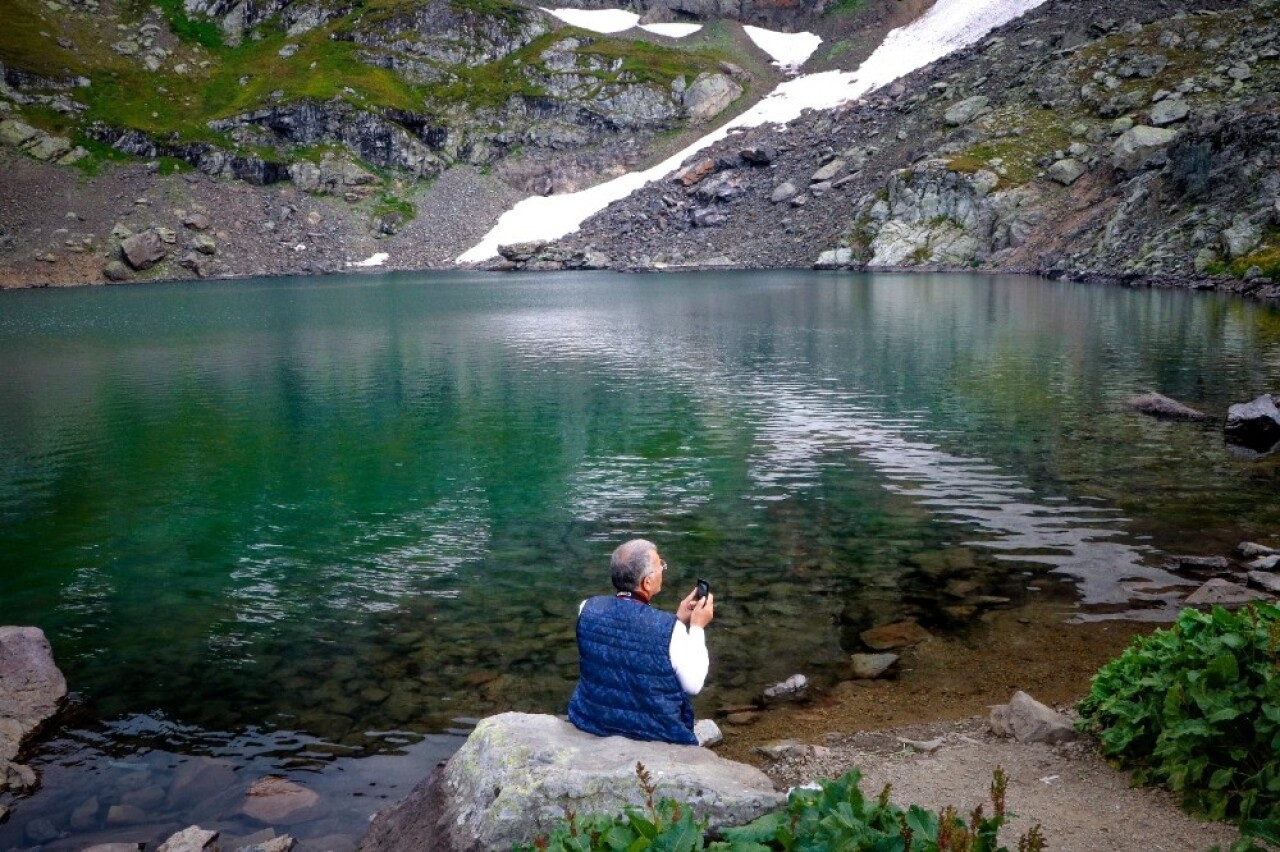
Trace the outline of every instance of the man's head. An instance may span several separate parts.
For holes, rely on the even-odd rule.
[[[642,539],[633,539],[621,545],[613,552],[611,560],[611,577],[614,588],[620,592],[641,592],[647,598],[651,598],[661,590],[664,565],[658,554],[657,548],[652,542]]]

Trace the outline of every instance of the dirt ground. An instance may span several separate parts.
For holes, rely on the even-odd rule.
[[[936,637],[902,653],[898,676],[889,680],[851,681],[807,703],[765,710],[745,725],[723,725],[726,741],[717,751],[724,756],[758,765],[782,788],[860,768],[863,793],[873,796],[890,783],[894,802],[935,808],[953,804],[965,815],[980,803],[991,809],[988,793],[994,768],[1001,765],[1008,776],[1007,808],[1018,816],[1001,835],[1002,843],[1016,849],[1018,837],[1038,822],[1054,852],[1206,850],[1218,843],[1226,849],[1240,834],[1234,826],[1200,822],[1181,811],[1174,796],[1161,790],[1130,788],[1129,773],[1110,767],[1090,741],[1056,746],[1018,743],[991,735],[987,722],[989,705],[1005,703],[1018,688],[1067,713],[1088,691],[1092,673],[1126,647],[1135,635],[1152,631],[1156,625],[1119,621],[1081,624],[1069,622],[1078,611],[1065,604],[1039,604],[994,613],[960,637]],[[788,739],[814,746],[778,760],[768,760],[755,747]],[[937,744],[936,750],[918,750],[903,742]]]

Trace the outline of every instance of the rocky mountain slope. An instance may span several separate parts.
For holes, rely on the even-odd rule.
[[[780,79],[734,21],[714,20],[692,39],[589,34],[512,0],[167,0],[149,7],[132,0],[12,0],[14,10],[0,36],[0,169],[0,286],[335,271],[384,251],[390,268],[450,267],[522,195],[574,191],[650,162],[749,105]],[[1268,297],[1280,291],[1280,0],[1116,0],[1102,17],[1083,0],[1051,0],[976,44],[858,101],[805,115],[786,126],[741,132],[699,154],[678,173],[613,205],[559,243],[507,247],[494,267],[655,269],[723,266],[975,269],[1224,288]],[[724,16],[816,29],[826,39],[810,66],[854,69],[888,30],[928,7],[927,0],[849,0],[839,5],[654,1],[634,6],[651,21]]]
[[[696,37],[678,40],[636,31],[615,38],[575,29],[536,7],[507,0],[165,0],[151,6],[135,0],[9,0],[0,34],[0,144],[17,184],[37,192],[20,196],[12,184],[0,199],[0,280],[21,283],[292,271],[337,268],[370,237],[389,237],[409,226],[434,182],[455,168],[483,195],[499,197],[570,190],[630,168],[680,135],[745,107],[778,77],[760,52],[745,48],[740,28],[711,25]],[[204,206],[205,177],[261,187],[261,207],[323,208],[328,231],[311,226],[287,235],[289,249],[341,233],[347,243],[334,263],[283,264],[271,257],[282,217],[236,207],[209,226],[229,236],[257,229],[270,239],[241,241],[238,253],[227,253],[213,238],[184,239],[183,215]],[[147,217],[131,216],[130,202],[102,211],[104,196],[143,193],[146,186],[170,201]],[[58,211],[32,204],[41,185],[67,186]],[[119,244],[146,231],[147,251],[131,254]],[[413,261],[442,262],[441,253],[409,252]],[[74,168],[83,182],[69,185],[62,172]],[[116,264],[93,264],[86,257],[105,254]],[[214,195],[237,196],[224,186]]]
[[[1272,0],[1124,0],[1108,5],[1106,18],[1083,0],[1052,0],[979,43],[858,102],[803,116],[786,126],[738,134],[699,155],[673,176],[607,209],[557,245],[507,247],[501,268],[571,266],[585,255],[614,267],[640,269],[713,266],[979,269],[1226,288],[1272,298],[1280,293],[1280,5]]]

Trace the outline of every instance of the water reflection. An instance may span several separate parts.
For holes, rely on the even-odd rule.
[[[777,273],[682,276],[404,276],[6,295],[1,321],[0,482],[0,623],[36,622],[48,631],[84,713],[48,754],[115,777],[108,762],[148,750],[226,760],[239,769],[317,773],[340,788],[330,756],[371,759],[495,710],[561,711],[576,674],[572,616],[580,598],[607,588],[607,553],[624,536],[653,537],[673,564],[672,589],[709,576],[721,596],[711,645],[716,668],[701,709],[746,701],[799,666],[818,680],[836,676],[865,626],[910,614],[939,629],[958,629],[945,589],[960,579],[978,595],[1069,594],[1086,604],[1166,616],[1182,581],[1161,565],[1167,552],[1223,553],[1242,538],[1267,538],[1280,530],[1276,464],[1231,458],[1214,426],[1148,422],[1119,404],[1129,394],[1154,389],[1212,411],[1280,384],[1280,323],[1270,309],[1188,294],[1113,290],[1027,279]],[[66,825],[77,805],[54,785],[22,807]],[[0,825],[0,848],[21,830]],[[806,631],[778,631],[801,618]]]

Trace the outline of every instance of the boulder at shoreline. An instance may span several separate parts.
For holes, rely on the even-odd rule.
[[[785,797],[759,769],[718,757],[704,748],[590,735],[554,716],[510,712],[483,719],[459,751],[421,783],[403,801],[377,813],[359,848],[364,852],[455,852],[509,848],[549,832],[570,808],[578,813],[621,813],[625,807],[643,808],[645,795],[636,776],[636,764],[641,762],[656,784],[655,798],[671,798],[692,806],[697,817],[716,825],[740,825],[784,805]]]
[[[4,626],[0,628],[0,792],[7,790],[21,792],[34,788],[36,781],[35,774],[30,768],[13,762],[28,738],[34,734],[59,711],[67,693],[66,679],[55,665],[50,645],[42,630],[36,627]]]

